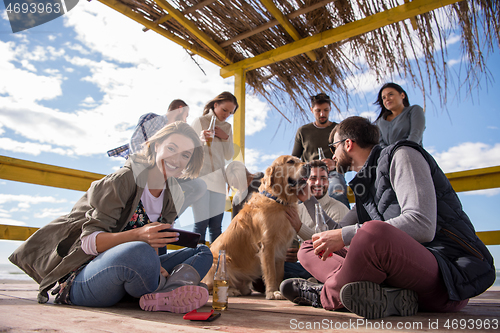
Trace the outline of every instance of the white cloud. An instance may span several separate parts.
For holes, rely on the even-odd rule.
[[[467,170],[495,166],[500,165],[500,143],[496,143],[494,146],[479,142],[466,142],[456,146],[452,147],[443,152],[437,152],[431,147],[427,150],[431,153],[438,163],[441,168],[444,172],[450,172]]]
[[[55,208],[45,208],[39,213],[35,213],[34,216],[36,218],[54,218],[67,214],[67,210],[63,209]]]
[[[500,194],[500,189],[498,188],[493,188],[495,189],[490,189],[473,191],[461,192],[462,195],[484,195],[488,197],[491,197]]]
[[[0,205],[8,203],[13,203],[11,204],[18,202],[17,207],[23,209],[31,207],[31,205],[43,203],[64,203],[68,201],[65,199],[58,199],[54,197],[48,196],[37,196],[25,195],[3,194],[0,193]],[[12,211],[19,211],[14,209],[9,210]]]
[[[19,52],[26,52],[26,49],[22,50],[14,50],[18,45],[13,42],[4,42],[0,41],[0,71],[2,74],[0,77],[0,94],[4,94],[10,96],[9,100],[4,103],[0,103],[0,105],[10,105],[18,103],[28,103],[41,100],[49,100],[61,95],[61,77],[42,76],[33,73],[37,71],[35,66],[26,59],[19,57]],[[20,62],[22,67],[26,68],[27,70],[16,68],[13,62],[17,60]]]
[[[266,128],[266,121],[269,110],[267,103],[260,101],[256,96],[248,95],[248,93],[245,97],[246,110],[245,121],[245,134],[250,136]]]
[[[246,148],[245,151],[245,165],[248,170],[253,173],[258,172],[264,172],[267,167],[278,157],[287,153],[266,154],[262,154],[261,150],[256,149]]]
[[[0,224],[10,225],[19,226],[25,226],[26,224],[26,223],[19,221],[11,219],[4,218],[0,218]]]
[[[336,122],[339,122],[349,117],[354,116],[358,116],[367,118],[373,122],[377,118],[378,114],[376,112],[372,111],[358,111],[354,109],[351,108],[345,112],[337,113],[339,112],[334,112],[333,115],[332,120]]]
[[[48,152],[57,154],[62,155],[72,155],[75,153],[71,150],[53,147],[52,145],[46,144],[41,144],[33,142],[20,142],[13,140],[9,138],[0,138],[0,147],[5,150],[15,152],[28,154],[36,156],[44,152]]]
[[[93,97],[91,96],[87,96],[82,102],[80,105],[83,107],[93,107],[97,106],[97,104]]]
[[[189,123],[202,114],[203,105],[221,92],[234,90],[234,79],[221,79],[218,67],[196,56],[198,62],[204,71],[205,75],[182,48],[152,31],[143,32],[141,25],[97,2],[79,4],[79,10],[68,13],[63,17],[66,28],[75,30],[77,42],[66,42],[62,48],[33,46],[25,35],[16,34],[17,40],[9,42],[0,42],[0,133],[8,128],[27,140],[3,138],[6,149],[36,155],[46,151],[63,155],[82,155],[103,154],[108,150],[128,142],[139,117],[146,112],[164,113],[172,99],[181,98],[190,105]],[[247,95],[246,134],[251,135],[263,130],[266,126],[268,107],[254,96]],[[65,85],[85,92],[81,100],[67,101],[68,89]],[[68,79],[60,74],[63,70],[70,73],[90,73],[75,80],[74,75]],[[88,89],[89,84],[99,91]],[[57,60],[57,65],[48,62]]]
[[[3,209],[0,208],[0,218],[7,218],[11,217],[11,215],[7,210]]]

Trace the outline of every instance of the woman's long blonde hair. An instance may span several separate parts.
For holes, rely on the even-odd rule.
[[[203,165],[204,154],[203,147],[198,135],[192,127],[186,123],[178,121],[164,127],[143,144],[143,148],[141,152],[143,156],[151,166],[154,166],[156,162],[156,153],[155,148],[156,144],[160,144],[173,134],[181,134],[193,141],[195,148],[186,168],[183,172],[182,178],[196,178],[199,174]]]

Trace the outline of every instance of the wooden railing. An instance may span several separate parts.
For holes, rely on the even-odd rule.
[[[0,179],[15,181],[74,190],[85,191],[90,187],[91,182],[103,178],[104,174],[99,174],[34,162],[12,158],[0,155]],[[449,173],[446,174],[456,192],[463,192],[467,191],[488,189],[500,187],[500,166],[485,168]],[[13,240],[25,240],[39,228],[32,227],[16,226],[0,224],[0,239]],[[487,245],[500,245],[500,230],[495,231],[484,231],[476,233],[481,240]],[[348,193],[349,201],[354,202],[352,193]],[[169,249],[176,249],[176,246],[169,246]]]

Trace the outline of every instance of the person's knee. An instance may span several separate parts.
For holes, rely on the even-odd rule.
[[[314,251],[314,246],[313,248],[312,240],[307,240],[302,243],[298,252],[297,253],[297,257],[299,261],[300,262],[305,263],[306,261],[306,257],[311,253],[309,252]]]
[[[209,247],[203,244],[199,244],[197,247],[198,252],[203,256],[204,260],[213,260],[213,256],[211,251]]]
[[[159,269],[160,265],[160,261],[159,257],[154,248],[151,247],[148,243],[140,241],[135,241],[133,242],[123,243],[128,245],[124,250],[120,252],[120,255],[124,257],[125,261],[130,268],[138,271],[155,269]]]
[[[392,240],[395,238],[394,233],[399,231],[398,229],[386,222],[374,220],[363,223],[362,227],[358,229],[353,239],[352,238],[351,246],[356,246],[356,243],[359,243],[363,246],[365,246],[372,243],[377,244],[381,244],[388,240]]]

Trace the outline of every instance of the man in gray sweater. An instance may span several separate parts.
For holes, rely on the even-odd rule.
[[[324,284],[313,284],[305,280],[293,279],[285,280],[280,287],[282,295],[296,303],[322,307],[328,310],[345,308],[368,319],[374,319],[392,315],[413,315],[419,310],[438,312],[451,312],[458,311],[468,304],[468,299],[485,291],[495,281],[495,270],[491,254],[475,234],[474,227],[462,209],[459,199],[448,180],[431,155],[416,143],[409,141],[400,141],[383,149],[378,145],[379,129],[364,117],[350,117],[341,122],[332,132],[330,140],[338,170],[346,170],[358,172],[349,184],[356,198],[355,207],[345,216],[336,229],[313,235],[312,240],[304,243],[298,253],[299,261],[316,279]],[[315,199],[300,196],[312,217]]]

